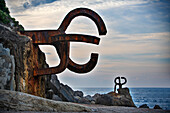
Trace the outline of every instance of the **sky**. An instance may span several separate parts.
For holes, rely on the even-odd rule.
[[[126,77],[128,81],[125,87],[170,87],[170,17],[170,13],[167,11],[170,10],[170,1],[166,0],[92,0],[73,0],[75,1],[67,0],[5,0],[10,11],[11,16],[14,17],[24,26],[25,30],[34,30],[57,29],[66,15],[73,9],[82,7],[91,9],[99,14],[104,21],[107,29],[107,34],[100,37],[97,28],[93,21],[86,17],[76,17],[67,28],[66,33],[72,33],[92,35],[100,38],[101,40],[99,45],[76,42],[71,42],[70,57],[77,63],[83,64],[89,61],[91,53],[99,53],[99,60],[94,70],[85,74],[79,74],[72,72],[67,69],[63,72],[57,75],[61,82],[74,88],[81,87],[113,87],[114,85],[113,79],[118,76],[122,76]],[[51,68],[59,64],[59,59],[55,49],[53,46],[45,45],[39,47],[46,55],[46,61]]]

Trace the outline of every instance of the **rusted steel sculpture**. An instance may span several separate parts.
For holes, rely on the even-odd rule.
[[[42,75],[57,74],[62,72],[67,68],[72,71],[78,73],[86,73],[90,71],[96,66],[98,59],[98,54],[94,53],[91,54],[91,58],[87,64],[81,65],[77,64],[73,61],[71,59],[69,56],[70,44],[71,41],[80,42],[84,42],[94,44],[99,44],[100,38],[93,36],[78,34],[66,34],[65,32],[67,28],[73,19],[78,16],[84,16],[88,17],[94,21],[97,26],[99,34],[100,35],[105,35],[107,32],[105,25],[103,21],[99,15],[93,11],[89,9],[85,8],[77,8],[68,13],[61,24],[57,30],[33,30],[21,32],[21,34],[23,34],[31,37],[34,45],[34,50],[36,54],[37,51],[38,53],[38,45],[51,45],[55,46],[56,49],[60,59],[60,63],[58,66],[49,68],[41,69],[38,68],[38,59],[35,54],[35,64],[34,71],[33,75],[35,76]]]
[[[123,85],[127,83],[127,79],[124,77],[116,77],[114,81],[115,85],[114,88],[114,92],[116,92],[116,87],[118,84],[120,90],[122,88],[122,84]],[[124,82],[122,83],[121,84],[121,79],[124,79]],[[117,84],[117,79],[119,82]]]

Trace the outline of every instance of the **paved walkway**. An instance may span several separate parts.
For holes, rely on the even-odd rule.
[[[113,106],[104,106],[96,105],[92,105],[88,106],[90,105],[84,105],[92,109],[94,111],[92,112],[49,112],[52,113],[170,113],[170,110],[162,110],[156,109],[140,108],[129,107]],[[49,113],[47,112],[37,112],[33,111],[35,112],[27,111],[21,111],[15,112],[11,111],[7,111],[3,112],[5,111],[1,112],[0,110],[0,113]]]

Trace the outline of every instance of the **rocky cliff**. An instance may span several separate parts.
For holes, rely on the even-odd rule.
[[[19,31],[23,31],[23,27],[9,15],[9,12],[5,5],[5,2],[2,0],[0,2],[0,41],[0,90],[1,101],[0,107],[3,107],[4,109],[9,108],[6,106],[21,106],[14,109],[19,110],[23,106],[19,104],[24,103],[24,107],[30,107],[25,104],[37,104],[28,100],[30,98],[33,100],[38,98],[39,101],[44,101],[46,104],[44,104],[39,108],[43,108],[42,106],[49,106],[46,103],[51,103],[51,101],[36,97],[32,99],[32,95],[42,97],[56,101],[60,101],[90,104],[116,105],[129,106],[135,106],[132,100],[128,89],[119,90],[119,94],[111,94],[113,93],[105,94],[97,94],[93,96],[87,95],[89,96],[84,96],[82,91],[75,91],[70,87],[61,83],[58,79],[56,75],[46,75],[35,77],[33,75],[34,68],[36,63],[38,62],[38,68],[49,68],[45,61],[45,56],[43,52],[42,53],[37,45],[36,47],[37,49],[35,53],[35,46],[34,46],[31,39],[27,36],[21,35]],[[14,104],[11,97],[16,96]],[[52,102],[54,107],[55,106],[59,104],[56,102]],[[23,98],[24,100],[19,99],[21,95],[25,95]],[[43,103],[38,101],[37,101],[37,103]],[[62,109],[66,109],[64,106]],[[30,93],[31,95],[26,95]],[[29,109],[34,109],[33,107]],[[53,110],[56,111],[58,110]]]
[[[119,94],[115,94],[111,93],[107,94],[97,94],[93,96],[87,95],[89,96],[84,96],[82,91],[73,91],[73,89],[67,85],[61,84],[56,75],[46,75],[37,77],[33,77],[34,58],[34,54],[36,54],[39,56],[37,58],[39,63],[39,67],[46,68],[49,66],[45,63],[45,55],[39,50],[38,49],[38,53],[34,53],[33,49],[33,45],[30,38],[25,36],[23,36],[14,31],[13,31],[8,27],[0,24],[0,78],[0,89],[4,89],[22,92],[38,96],[43,97],[57,101],[61,101],[72,102],[88,104],[98,104],[116,106],[129,106],[133,107],[135,106],[129,93],[129,91],[127,88],[119,90]],[[30,83],[33,82],[35,83]]]
[[[18,34],[9,27],[0,24],[0,61],[1,63],[0,68],[1,66],[0,74],[1,72],[0,79],[0,83],[1,89],[5,89],[12,90],[29,93],[31,94],[33,89],[31,85],[29,82],[30,79],[37,79],[33,77],[33,69],[34,65],[33,60],[33,46],[30,38],[25,36],[22,36]],[[37,86],[42,86],[34,89],[35,90],[34,93],[39,96],[45,97],[45,76],[38,78],[39,82]],[[44,67],[48,66],[45,62],[45,57],[44,55],[40,50],[38,54],[40,59],[39,61],[40,67]]]

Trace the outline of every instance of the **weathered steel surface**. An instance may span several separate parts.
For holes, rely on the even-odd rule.
[[[98,59],[98,54],[94,53],[92,53],[91,56],[91,58],[88,63],[81,65],[74,63],[69,57],[69,60],[68,69],[74,72],[79,73],[85,73],[90,72],[93,68],[94,70],[95,65],[96,66]]]
[[[78,16],[84,16],[88,17],[94,21],[97,26],[99,34],[100,35],[105,35],[107,32],[105,25],[102,19],[98,14],[91,10],[86,8],[78,8],[76,9],[75,9],[69,12],[64,19],[60,26],[58,30],[62,33],[64,33],[66,30],[68,26],[73,19]]]
[[[122,84],[123,85],[127,83],[127,79],[124,77],[116,77],[114,81],[115,85],[114,90],[115,93],[116,91],[116,87],[118,84],[120,90],[122,88]],[[124,79],[124,82],[122,83],[121,84],[121,79]],[[119,82],[117,84],[117,79]]]
[[[97,26],[99,34],[100,35],[105,35],[107,32],[106,27],[103,21],[99,15],[93,11],[89,9],[85,8],[77,8],[68,13],[66,16],[58,29],[59,30],[34,30],[21,32],[21,34],[27,35],[31,37],[33,42],[35,51],[37,52],[36,48],[37,50],[38,45],[54,45],[56,49],[60,59],[60,63],[58,66],[50,68],[40,69],[38,67],[38,61],[35,59],[34,75],[34,76],[41,75],[55,74],[60,73],[66,69],[67,68],[72,71],[78,73],[86,73],[90,71],[96,66],[98,59],[98,54],[94,53],[91,54],[91,58],[88,63],[84,64],[85,65],[80,65],[72,61],[69,57],[70,42],[72,41],[79,42],[84,42],[98,45],[100,41],[100,38],[93,36],[78,34],[66,34],[65,32],[67,28],[73,19],[78,16],[84,16],[88,17],[94,21]]]

